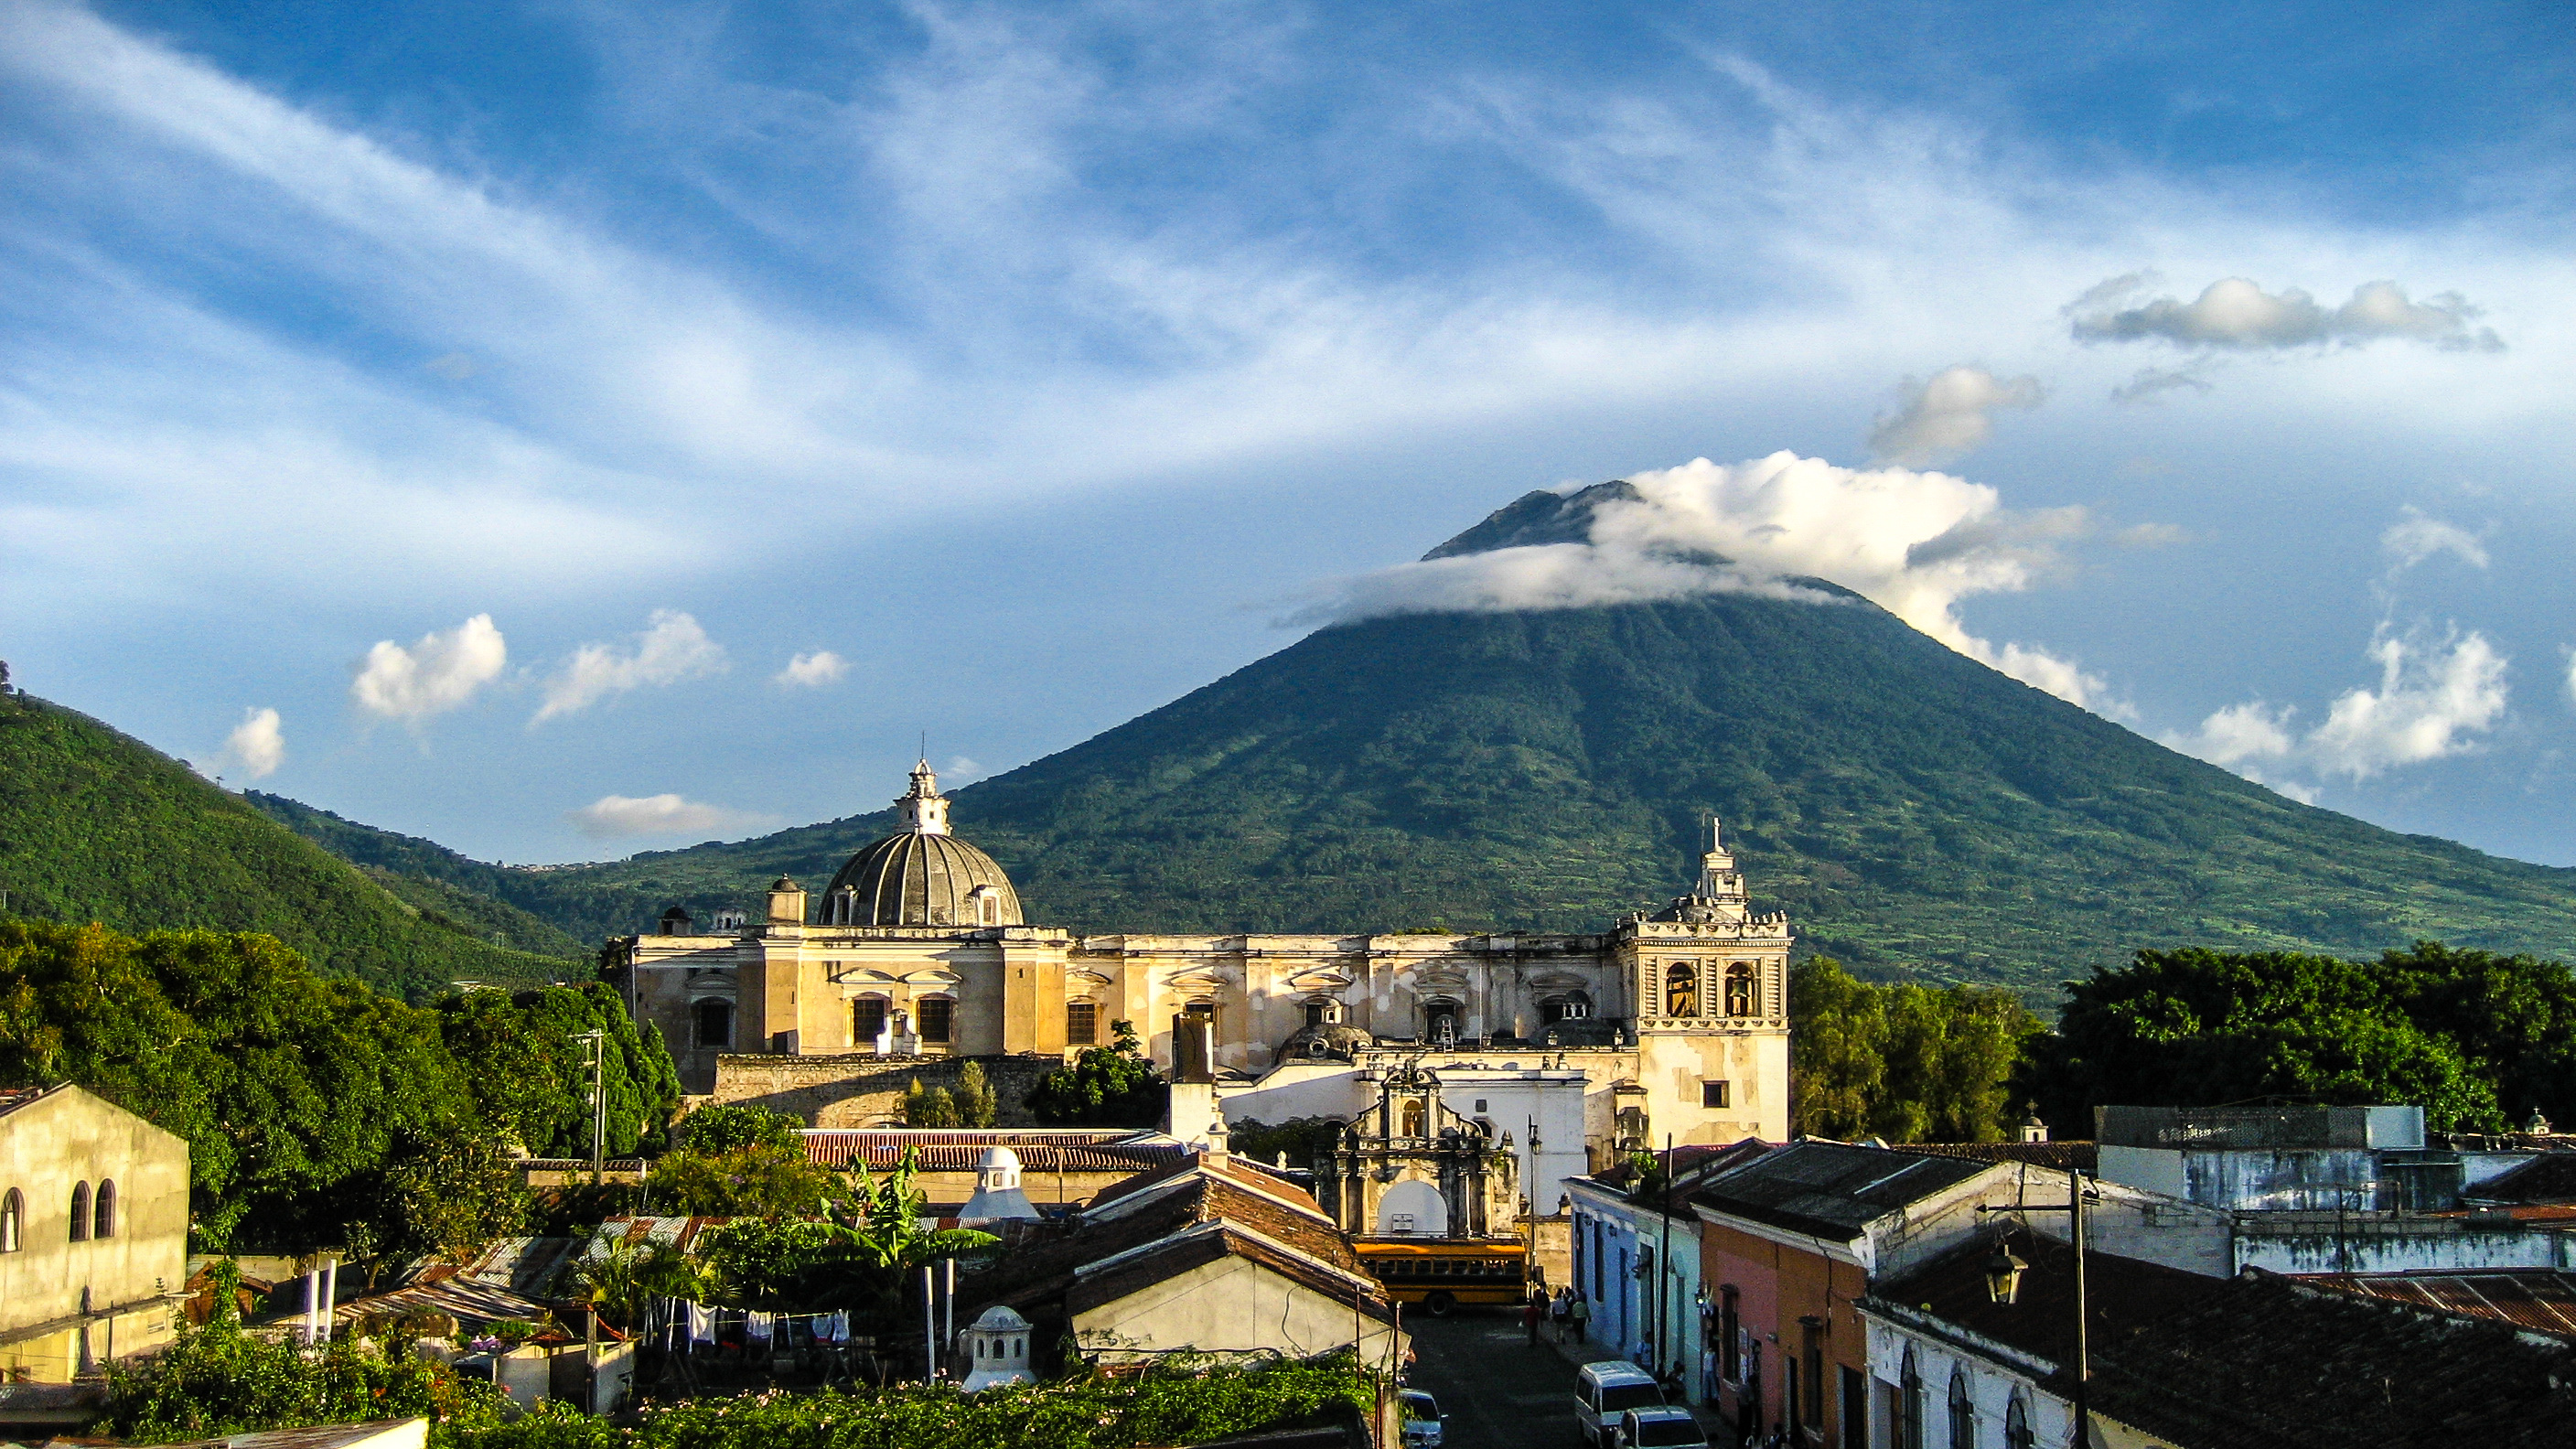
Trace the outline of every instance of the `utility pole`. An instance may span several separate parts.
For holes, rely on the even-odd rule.
[[[604,1055],[605,1032],[603,1028],[596,1028],[578,1035],[574,1039],[586,1042],[589,1048],[590,1093],[592,1110],[592,1147],[593,1185],[595,1189],[604,1185],[606,1109],[605,1104]]]
[[[2071,1196],[2067,1205],[2031,1205],[1979,1206],[1977,1212],[2027,1213],[2065,1211],[2070,1215],[2070,1238],[2074,1257],[2075,1373],[2071,1396],[2073,1427],[2072,1443],[2080,1449],[2090,1444],[2089,1389],[2089,1314],[2086,1289],[2087,1193],[2081,1169],[2071,1168],[2066,1172]],[[1996,1287],[1996,1301],[2007,1303],[2014,1301],[2009,1281],[2018,1281],[2018,1266],[2006,1273],[1990,1273],[1990,1286]]]

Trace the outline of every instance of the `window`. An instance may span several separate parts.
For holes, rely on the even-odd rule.
[[[1665,974],[1665,1015],[1672,1017],[1694,1017],[1699,1015],[1697,973],[1694,962],[1672,962]]]
[[[88,1240],[91,1228],[91,1189],[85,1181],[76,1185],[71,1197],[70,1218],[70,1239],[75,1242]]]
[[[889,1000],[881,996],[864,996],[853,999],[852,1029],[854,1043],[862,1046],[874,1043],[886,1027],[889,1010]]]
[[[1592,1004],[1587,994],[1577,991],[1546,998],[1540,1003],[1543,1022],[1550,1024],[1565,1020],[1584,1019],[1592,1016]]]
[[[1092,1045],[1097,1043],[1098,1004],[1087,1001],[1074,1001],[1067,1004],[1067,1040],[1069,1045]]]
[[[1740,1344],[1739,1291],[1733,1284],[1721,1287],[1720,1338],[1721,1376],[1728,1381],[1741,1382],[1742,1372]]]
[[[1801,1389],[1802,1367],[1798,1359],[1784,1355],[1784,1380],[1783,1405],[1788,1428],[1794,1437],[1807,1426]]]
[[[1426,1006],[1425,1023],[1425,1037],[1436,1042],[1455,1042],[1459,1035],[1459,1006],[1449,1002],[1436,1002]]]
[[[1804,1424],[1820,1430],[1823,1424],[1824,1385],[1822,1347],[1824,1325],[1821,1319],[1801,1318],[1802,1352],[1804,1360]]]
[[[113,1180],[102,1180],[96,1190],[93,1212],[93,1237],[100,1239],[112,1238],[116,1231],[117,1190]]]
[[[2025,1400],[2017,1391],[2010,1401],[2005,1418],[2004,1437],[2006,1449],[2034,1449],[2035,1439],[2029,1424]]]
[[[1307,1002],[1304,1007],[1305,1026],[1309,1028],[1318,1028],[1329,1024],[1329,1007],[1326,1002]]]
[[[1595,1301],[1605,1300],[1605,1264],[1601,1221],[1594,1217],[1591,1221],[1591,1256],[1593,1286],[1592,1297]]]
[[[1729,967],[1725,987],[1725,1014],[1732,1017],[1751,1017],[1759,1014],[1758,991],[1754,967],[1749,963],[1739,963]]]
[[[1703,1107],[1715,1109],[1731,1108],[1731,1082],[1726,1080],[1703,1080],[1702,1085]]]
[[[1896,1424],[1898,1449],[1924,1449],[1924,1393],[1914,1349],[1909,1344],[1903,1356]]]
[[[1973,1408],[1965,1372],[1954,1367],[1948,1390],[1948,1449],[1975,1449],[1975,1432]]]
[[[700,1048],[724,1049],[732,1046],[733,1028],[733,1008],[731,1003],[719,1000],[707,1000],[696,1003],[693,1008],[694,1026],[694,1044]]]
[[[19,1191],[12,1187],[0,1201],[0,1253],[15,1252],[21,1249],[24,1218],[24,1200]]]
[[[951,1040],[954,1004],[950,998],[931,997],[919,1000],[917,1004],[919,1034],[924,1042],[947,1043]]]
[[[1868,1426],[1866,1376],[1860,1371],[1846,1365],[1839,1368],[1841,1391],[1839,1400],[1841,1449],[1867,1449]],[[2026,1443],[2013,1449],[2031,1449]]]

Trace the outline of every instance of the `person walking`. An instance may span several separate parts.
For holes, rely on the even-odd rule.
[[[1565,1342],[1570,1293],[1570,1289],[1561,1287],[1551,1299],[1549,1306],[1549,1316],[1555,1342],[1561,1344]]]
[[[1568,1324],[1575,1340],[1579,1343],[1588,1337],[1588,1324],[1591,1314],[1587,1299],[1578,1292],[1574,1296],[1568,1308]]]
[[[1539,1330],[1545,1309],[1544,1291],[1533,1289],[1525,1298],[1523,1314],[1528,1346],[1540,1346]]]

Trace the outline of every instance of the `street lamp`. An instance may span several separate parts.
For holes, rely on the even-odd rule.
[[[1976,1211],[2021,1213],[2064,1211],[2070,1213],[2075,1317],[2074,1334],[2076,1361],[2072,1396],[2073,1442],[2079,1446],[2090,1444],[2088,1312],[2086,1286],[2086,1203],[2089,1199],[2080,1168],[2067,1170],[2070,1198],[2066,1205],[2010,1205],[1980,1206]],[[1999,1243],[1997,1257],[1990,1257],[1985,1265],[1988,1290],[1997,1303],[2010,1304],[2016,1301],[2020,1271],[2029,1267]]]
[[[2015,1303],[2021,1276],[2029,1265],[1999,1239],[1994,1253],[1985,1261],[1984,1270],[1990,1296],[1995,1303],[2009,1305]]]

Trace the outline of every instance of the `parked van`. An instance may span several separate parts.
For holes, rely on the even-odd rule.
[[[1660,1408],[1665,1404],[1662,1390],[1654,1378],[1636,1365],[1621,1359],[1587,1364],[1578,1371],[1576,1412],[1582,1439],[1597,1449],[1610,1449],[1622,1415],[1629,1410]]]
[[[1616,1432],[1621,1449],[1708,1449],[1708,1442],[1702,1429],[1688,1409],[1680,1406],[1632,1409],[1621,1414]]]

